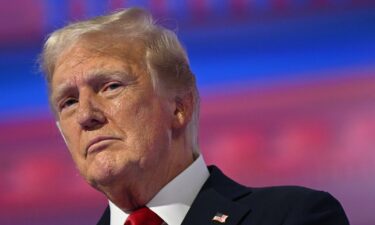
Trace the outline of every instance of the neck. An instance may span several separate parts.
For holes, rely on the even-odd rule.
[[[136,179],[128,179],[125,177],[116,182],[116,184],[105,187],[101,187],[99,188],[107,197],[111,201],[124,211],[131,211],[146,205],[162,188],[193,163],[194,159],[192,149],[180,148],[172,148],[169,150],[173,152],[168,154],[168,159],[164,160],[166,162],[160,164],[155,171],[146,171],[136,176],[131,176]]]

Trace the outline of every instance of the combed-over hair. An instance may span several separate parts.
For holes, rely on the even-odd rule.
[[[91,35],[110,35],[111,40],[127,43],[134,41],[142,43],[145,48],[144,57],[148,72],[151,77],[155,89],[163,88],[169,91],[173,91],[180,95],[191,93],[193,96],[194,109],[192,119],[187,128],[193,148],[197,151],[198,143],[199,94],[197,88],[194,74],[190,71],[189,61],[186,52],[179,41],[175,33],[161,26],[156,24],[152,17],[147,11],[137,8],[128,8],[108,15],[96,17],[89,20],[72,23],[60,29],[53,32],[46,41],[40,59],[40,64],[45,76],[50,91],[51,83],[58,58],[60,57],[63,51],[70,48],[79,41]],[[95,45],[93,38],[90,38],[89,43]],[[104,48],[100,51],[105,51],[106,46],[98,46]]]

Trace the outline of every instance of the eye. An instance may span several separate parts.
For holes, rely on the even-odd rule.
[[[67,108],[73,105],[78,102],[78,100],[74,98],[67,98],[66,100],[62,101],[62,104],[61,102],[59,109],[60,107],[60,110]]]
[[[103,90],[104,92],[109,91],[113,91],[120,88],[122,85],[121,83],[117,82],[110,82],[106,84],[105,83]]]

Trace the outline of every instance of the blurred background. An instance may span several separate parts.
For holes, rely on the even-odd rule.
[[[0,0],[0,86],[1,94],[0,111],[0,224],[36,225],[95,224],[107,203],[103,196],[88,186],[78,174],[58,132],[48,106],[46,90],[42,76],[36,63],[43,41],[48,33],[70,22],[106,13],[123,7],[138,6],[148,9],[163,24],[176,32],[188,50],[192,69],[196,75],[202,98],[200,139],[201,149],[208,164],[218,164],[225,173],[238,181],[250,186],[287,185],[302,185],[330,192],[339,199],[353,225],[375,225],[375,79],[375,1],[370,0],[129,0]]]

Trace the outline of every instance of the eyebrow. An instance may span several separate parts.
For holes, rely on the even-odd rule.
[[[65,94],[73,91],[75,86],[74,84],[71,84],[71,82],[65,82],[63,83],[58,85],[58,87],[53,90],[52,89],[51,96],[51,102],[53,105],[59,101]]]
[[[134,81],[137,77],[133,75],[132,74],[122,70],[105,70],[97,69],[99,70],[94,70],[88,73],[88,75],[84,78],[85,80],[84,82],[94,86],[96,84],[100,81],[101,82],[115,78],[116,78],[121,81],[130,82]],[[67,93],[72,92],[76,89],[76,84],[72,83],[74,82],[67,81],[60,84],[52,91],[51,97],[52,103],[56,103],[58,101]]]

